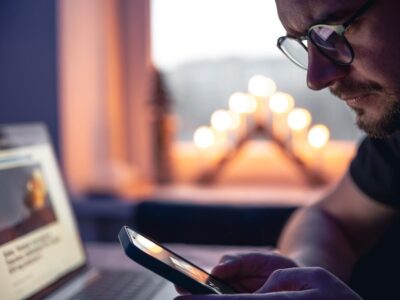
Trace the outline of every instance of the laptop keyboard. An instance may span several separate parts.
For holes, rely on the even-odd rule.
[[[117,300],[121,299],[148,300],[157,292],[158,292],[161,286],[165,281],[161,278],[150,272],[118,271],[101,271],[100,277],[80,292],[72,297],[71,300]]]

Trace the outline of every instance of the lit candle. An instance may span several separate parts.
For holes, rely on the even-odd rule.
[[[200,126],[195,132],[193,138],[195,144],[199,150],[199,169],[203,168],[207,170],[211,163],[213,158],[213,154],[211,149],[214,144],[216,139],[214,131],[211,127],[207,126]]]
[[[217,130],[222,132],[231,129],[232,125],[232,117],[229,111],[225,110],[217,110],[212,114],[211,119],[211,125]]]
[[[309,130],[308,137],[308,144],[312,147],[313,151],[313,156],[311,159],[313,167],[321,171],[323,170],[324,158],[323,152],[326,146],[329,141],[330,135],[330,131],[325,125],[319,124],[314,126]]]
[[[268,100],[276,91],[276,85],[273,80],[262,75],[255,75],[249,80],[248,87],[249,92],[256,97],[257,101],[257,109],[255,114],[256,120],[259,124],[265,124],[269,117],[269,111],[266,104]]]
[[[215,137],[214,132],[210,127],[206,126],[201,126],[195,131],[194,136],[194,142],[196,146],[202,149],[206,149],[211,147],[215,141]]]
[[[247,115],[254,113],[257,108],[257,102],[256,98],[248,94],[237,92],[232,94],[229,100],[229,106],[230,110],[238,114],[240,118],[239,134],[242,136],[246,134],[248,122]]]
[[[250,94],[244,94],[246,99],[246,112],[244,113],[250,114],[248,115],[253,114],[256,112],[258,106],[257,99],[256,97]]]
[[[227,141],[228,143],[228,131],[231,129],[232,125],[232,121],[230,112],[226,110],[217,110],[212,114],[211,119],[211,125],[214,130],[215,130],[216,136],[216,145],[217,147],[222,149],[223,150],[226,146]]]
[[[294,100],[292,96],[286,93],[280,92],[276,92],[269,100],[269,106],[272,112],[272,131],[275,137],[279,138],[280,140],[285,141],[289,134],[289,130],[287,122],[287,117],[289,112],[293,109],[294,105]]]
[[[300,108],[294,108],[288,115],[288,120],[287,118],[288,125],[291,130],[291,147],[294,152],[300,155],[305,145],[307,140],[307,136],[308,128],[311,122],[311,114],[306,109]]]
[[[240,125],[240,115],[234,111],[228,110],[229,115],[230,119],[230,130],[232,130],[233,131],[238,129]]]
[[[329,140],[330,136],[330,132],[328,128],[324,125],[320,124],[316,125],[314,125],[310,130],[308,134],[308,141],[311,146],[316,149],[321,149],[325,147]]]
[[[237,133],[240,129],[241,121],[241,116],[239,113],[229,110],[227,110],[227,115],[229,118],[229,128],[227,131],[228,141],[230,145],[227,146],[233,146],[235,142],[237,139]]]

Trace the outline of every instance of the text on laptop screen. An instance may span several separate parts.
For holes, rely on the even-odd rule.
[[[51,147],[47,143],[19,148],[0,150],[0,276],[1,299],[17,299],[26,298],[36,293],[70,272],[85,264],[85,256],[68,202],[68,200]]]

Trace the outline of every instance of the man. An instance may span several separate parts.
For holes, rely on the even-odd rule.
[[[313,206],[304,208],[297,212],[285,228],[279,243],[280,255],[266,255],[254,254],[226,257],[212,272],[236,287],[239,291],[247,294],[231,296],[216,296],[225,299],[331,299],[352,300],[361,298],[343,283],[349,279],[356,261],[381,237],[397,214],[397,209],[400,205],[400,145],[400,89],[400,2],[387,0],[276,0],[279,17],[287,32],[287,36],[278,39],[278,46],[294,63],[307,70],[307,83],[310,88],[316,90],[328,87],[332,93],[342,100],[356,112],[358,126],[369,135],[363,142],[347,173],[333,191]],[[213,299],[215,296],[187,296],[187,299]]]

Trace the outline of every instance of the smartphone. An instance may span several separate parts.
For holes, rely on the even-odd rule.
[[[232,287],[211,275],[197,266],[156,242],[147,237],[136,232],[125,225],[120,231],[118,237],[122,247],[127,256],[139,264],[184,289],[188,292],[194,294],[231,294],[238,293]]]

